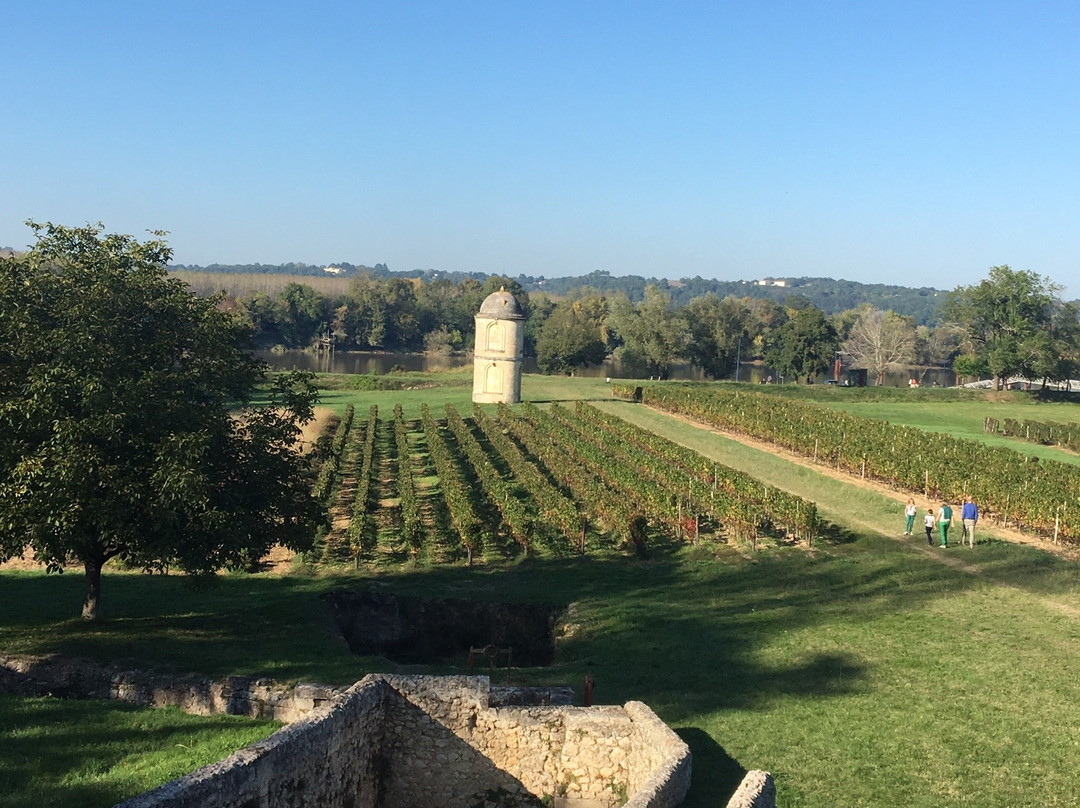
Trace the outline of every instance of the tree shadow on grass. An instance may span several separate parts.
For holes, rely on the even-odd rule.
[[[50,806],[110,806],[153,785],[155,779],[172,773],[160,757],[160,750],[170,750],[180,760],[170,765],[176,774],[198,765],[210,749],[212,755],[228,749],[218,737],[224,733],[251,742],[270,733],[274,727],[264,722],[261,729],[233,716],[192,717],[174,708],[151,713],[131,705],[116,703],[80,702],[51,698],[22,699],[0,694],[0,727],[10,729],[18,739],[16,743],[0,744],[0,804],[3,808]],[[128,779],[108,777],[96,782],[99,773],[119,770],[144,751],[152,757]]]
[[[819,532],[815,538],[815,541],[826,542],[833,545],[839,545],[852,544],[859,540],[859,535],[851,529],[841,526],[831,522],[823,522],[819,528]]]
[[[748,771],[705,731],[692,727],[681,727],[674,730],[690,748],[692,756],[692,769],[691,788],[683,805],[687,808],[706,806],[726,805]]]

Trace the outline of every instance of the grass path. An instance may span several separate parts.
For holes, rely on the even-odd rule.
[[[1000,434],[992,434],[984,431],[984,418],[992,417],[1002,421],[1006,418],[1021,420],[1067,422],[1076,423],[1080,418],[1077,405],[1068,403],[1033,403],[1030,398],[1021,402],[984,400],[979,401],[909,402],[846,401],[842,400],[821,400],[817,403],[863,417],[909,426],[931,432],[944,432],[958,438],[980,441],[988,445],[1006,448],[1023,454],[1080,466],[1080,455],[1060,447],[1043,445]]]
[[[872,481],[857,479],[767,443],[729,433],[639,405],[618,401],[597,401],[596,406],[689,447],[710,458],[753,475],[817,503],[823,516],[842,527],[875,531],[956,570],[985,578],[997,585],[1035,593],[1046,607],[1073,618],[1080,618],[1080,582],[1074,565],[1066,562],[1077,558],[1077,548],[1052,542],[981,521],[976,534],[976,549],[951,545],[946,551],[936,546],[927,547],[920,532],[913,537],[902,537],[903,508],[909,496]],[[1013,559],[1005,544],[1020,544],[1030,550]],[[916,496],[921,515],[932,502]],[[1050,553],[1062,560],[1056,564],[1043,554]],[[920,529],[921,517],[915,525]]]

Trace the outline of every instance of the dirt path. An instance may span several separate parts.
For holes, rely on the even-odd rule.
[[[773,455],[827,477],[861,489],[870,491],[892,500],[902,507],[912,495],[896,490],[878,482],[864,479],[814,462],[801,455],[741,433],[720,429],[684,416],[649,407],[652,411],[752,448]],[[927,546],[920,539],[922,533],[916,532],[914,544],[901,535],[885,533],[876,525],[847,512],[844,519],[862,528],[901,542],[951,568],[1019,591],[1027,591],[985,573],[979,568],[965,560],[962,554],[971,552],[973,548],[950,545],[950,549],[944,552],[937,545],[936,530],[934,546]],[[1055,544],[996,523],[984,526],[984,520],[980,520],[976,540],[989,534],[998,539],[1032,546],[1072,561],[1080,560],[1080,548],[1065,544]],[[1080,618],[1080,608],[1040,595],[1033,595],[1050,609],[1072,618]],[[916,531],[922,531],[921,522],[916,522]]]

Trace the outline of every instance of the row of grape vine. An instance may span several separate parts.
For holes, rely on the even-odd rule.
[[[645,404],[729,430],[744,433],[780,446],[824,464],[907,491],[918,492],[931,499],[957,502],[970,493],[979,504],[982,514],[1003,523],[1071,541],[1080,541],[1080,466],[1026,456],[1013,450],[858,416],[806,402],[725,387],[696,387],[691,385],[667,384],[646,386],[641,395]],[[616,395],[632,399],[634,387],[614,386]]]

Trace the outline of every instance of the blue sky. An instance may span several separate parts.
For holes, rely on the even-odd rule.
[[[428,268],[555,276],[591,272],[730,279],[805,275],[944,288],[977,282],[996,263],[1036,271],[1080,294],[1080,3],[963,2],[329,2],[37,1],[6,4],[0,53],[0,244],[22,248],[32,240],[25,219],[72,224],[101,221],[111,233],[167,229],[176,260],[183,263],[384,262],[394,269]]]

